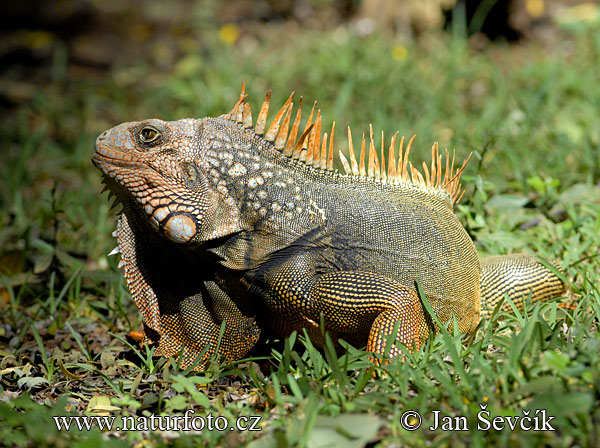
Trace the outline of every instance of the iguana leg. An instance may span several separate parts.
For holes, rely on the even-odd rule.
[[[341,271],[324,274],[316,277],[297,275],[293,278],[301,280],[293,284],[289,281],[289,269],[293,267],[297,271],[303,264],[295,260],[281,267],[277,274],[272,277],[272,285],[277,297],[269,301],[269,307],[279,316],[302,327],[312,329],[309,333],[315,334],[322,315],[327,330],[335,336],[339,335],[354,341],[366,341],[367,350],[384,355],[387,339],[398,324],[397,340],[411,349],[420,347],[420,336],[426,324],[419,298],[415,291],[388,277],[370,272],[356,271]],[[393,358],[402,352],[393,345],[388,357]]]
[[[254,319],[242,315],[233,301],[212,282],[207,282],[207,294],[203,296],[199,294],[185,299],[180,303],[180,316],[183,339],[183,351],[180,365],[185,368],[192,364],[207,345],[208,349],[198,364],[198,369],[203,367],[203,361],[218,352],[228,363],[244,357],[259,339],[260,331]],[[221,326],[224,321],[225,325],[221,339]]]
[[[396,340],[411,349],[419,347],[419,335],[423,318],[421,302],[415,291],[387,277],[370,272],[350,271],[343,271],[321,275],[314,286],[313,295],[317,311],[323,313],[327,327],[335,331],[346,332],[353,331],[364,332],[369,326],[366,350],[386,356],[385,350],[387,341],[397,325]],[[401,350],[396,345],[392,345],[388,357],[393,358],[401,354]]]
[[[185,369],[196,362],[195,370],[202,370],[205,366],[205,361],[216,353],[228,362],[235,361],[244,357],[259,339],[260,331],[254,319],[243,315],[232,300],[212,282],[207,282],[207,293],[199,294],[183,299],[179,304],[179,314],[161,314],[161,327],[164,333],[160,335],[159,345],[155,353],[161,356],[176,356],[181,353],[180,366]],[[224,321],[225,326],[221,337],[221,326]]]
[[[224,333],[220,341],[218,353],[228,361],[232,361],[242,358],[252,347],[258,339],[260,331],[254,319],[242,313],[231,298],[212,281],[203,281],[196,276],[190,263],[179,260],[180,254],[171,252],[160,245],[161,240],[157,238],[151,243],[144,241],[137,241],[134,231],[130,226],[126,214],[122,214],[118,226],[119,246],[126,280],[132,295],[143,316],[145,331],[144,343],[156,343],[156,356],[175,357],[182,353],[181,366],[185,368],[194,363],[208,345],[208,350],[199,361],[196,370],[202,369],[205,360],[215,354],[221,329],[221,323],[225,322]],[[178,282],[179,278],[190,279],[185,282]]]

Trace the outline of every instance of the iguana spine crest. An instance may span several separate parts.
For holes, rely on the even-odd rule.
[[[386,173],[386,163],[385,140],[383,130],[381,140],[381,164],[376,150],[372,124],[369,129],[369,143],[368,166],[365,170],[366,142],[363,132],[360,153],[360,164],[356,158],[351,129],[348,125],[348,149],[350,162],[340,149],[338,154],[346,175],[362,177],[391,184],[407,184],[425,187],[427,190],[448,195],[454,203],[458,203],[464,194],[460,180],[463,171],[471,157],[472,152],[458,170],[454,171],[455,151],[450,155],[446,149],[444,169],[443,160],[437,141],[432,145],[430,166],[423,162],[422,171],[413,165],[409,159],[410,150],[415,137],[411,138],[404,150],[404,137],[400,138],[397,164],[395,147],[398,131],[391,138],[387,152],[388,168]],[[314,103],[302,134],[297,139],[302,113],[302,97],[300,98],[296,115],[290,130],[294,91],[277,113],[265,135],[267,119],[271,98],[270,89],[266,94],[254,127],[254,133],[272,143],[276,149],[286,156],[319,170],[333,171],[335,120],[329,137],[327,133],[321,134],[322,120],[321,110],[317,110],[316,119],[312,122],[317,102]],[[253,128],[253,121],[250,104],[244,102],[247,96],[244,82],[242,87],[239,99],[230,112],[222,117],[233,120],[247,129]]]

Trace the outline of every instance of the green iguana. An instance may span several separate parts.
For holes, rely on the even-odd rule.
[[[460,332],[470,332],[479,324],[482,305],[493,306],[506,292],[518,305],[531,292],[533,300],[544,300],[564,293],[564,284],[533,255],[498,256],[480,261],[473,243],[453,212],[453,205],[462,195],[460,176],[468,160],[457,171],[447,151],[444,164],[437,145],[433,144],[431,165],[420,171],[409,162],[410,141],[405,149],[402,137],[396,162],[396,132],[385,155],[383,133],[380,159],[376,151],[371,126],[367,167],[364,134],[358,163],[348,128],[349,160],[339,151],[345,174],[333,170],[335,122],[329,135],[321,135],[322,116],[313,107],[304,130],[300,132],[302,97],[292,123],[293,92],[265,132],[270,96],[268,92],[255,124],[243,90],[231,113],[215,118],[189,119],[167,122],[156,119],[121,124],[99,135],[92,162],[102,170],[107,187],[123,205],[116,233],[124,274],[133,298],[144,316],[145,342],[157,344],[156,355],[180,356],[184,368],[199,360],[198,369],[216,352],[230,362],[244,357],[262,334],[282,337],[304,327],[316,345],[323,345],[323,325],[331,336],[383,355],[387,337],[397,328],[396,340],[417,350],[433,329],[416,289],[418,281],[441,323],[456,316]],[[402,351],[394,345],[388,356],[395,357]]]

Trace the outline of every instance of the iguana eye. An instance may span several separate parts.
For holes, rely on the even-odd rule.
[[[156,129],[150,126],[146,126],[141,129],[139,133],[139,137],[141,142],[147,144],[151,143],[157,140],[160,136],[160,132]]]

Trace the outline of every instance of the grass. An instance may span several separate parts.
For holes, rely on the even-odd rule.
[[[600,223],[598,183],[600,179],[600,131],[597,124],[600,107],[600,81],[595,61],[600,60],[600,32],[592,27],[559,30],[552,44],[530,41],[514,46],[496,44],[475,52],[460,33],[426,35],[417,40],[387,33],[357,36],[348,25],[334,30],[289,30],[283,24],[266,26],[258,36],[231,46],[219,40],[217,29],[209,29],[196,44],[186,46],[170,71],[161,70],[147,57],[116,64],[110,74],[81,77],[70,73],[59,51],[51,68],[51,82],[36,89],[30,101],[19,104],[2,122],[0,141],[3,149],[0,190],[0,355],[0,437],[9,446],[91,446],[145,444],[149,446],[339,446],[518,446],[523,445],[600,446],[600,340],[597,330],[600,296],[598,287]],[[105,256],[115,244],[111,236],[115,220],[90,159],[95,136],[115,123],[155,116],[165,119],[221,115],[232,106],[244,79],[255,108],[268,88],[273,88],[274,102],[282,102],[292,89],[308,100],[318,99],[326,119],[351,125],[356,136],[372,123],[387,133],[418,134],[412,160],[426,159],[434,139],[463,157],[475,151],[463,179],[467,192],[456,212],[484,255],[526,250],[559,261],[575,295],[575,307],[563,309],[557,301],[533,305],[524,313],[495,313],[467,343],[461,334],[441,332],[407,360],[375,368],[364,351],[349,347],[345,356],[336,356],[331,344],[320,352],[302,335],[287,340],[265,357],[230,366],[214,363],[206,373],[180,372],[174,360],[157,360],[126,337],[129,331],[141,329],[141,320],[117,268],[118,259]],[[59,432],[50,416],[79,414],[131,416],[182,415],[191,408],[201,415],[226,416],[231,423],[240,416],[261,415],[260,432],[206,431],[173,439],[168,432]],[[483,404],[493,416],[534,416],[536,410],[546,410],[556,431],[475,430]],[[429,430],[436,409],[444,416],[466,417],[470,432]],[[418,411],[424,422],[418,430],[408,431],[400,425],[407,410]]]

